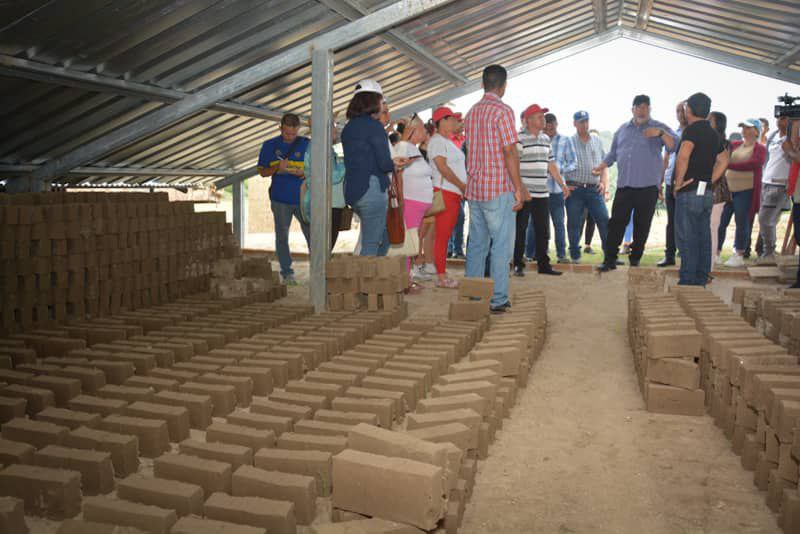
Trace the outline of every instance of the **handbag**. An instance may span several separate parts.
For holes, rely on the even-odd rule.
[[[388,256],[402,256],[413,257],[419,255],[420,246],[418,228],[412,228],[410,229],[405,229],[405,238],[402,245],[390,247],[387,253]]]
[[[712,188],[713,204],[726,203],[732,201],[732,194],[729,188],[726,177],[723,175],[713,184]]]
[[[445,211],[446,207],[444,200],[442,191],[443,181],[443,175],[440,178],[440,184],[437,190],[433,190],[433,196],[431,205],[426,211],[424,215],[425,218],[438,214]]]
[[[397,173],[393,172],[388,191],[388,204],[386,218],[386,222],[389,239],[389,242],[393,245],[403,244],[405,240],[405,227],[402,204],[402,197],[399,191]]]
[[[353,212],[354,214],[352,207],[346,206],[341,209],[340,223],[338,230],[341,231],[348,231],[352,228]]]

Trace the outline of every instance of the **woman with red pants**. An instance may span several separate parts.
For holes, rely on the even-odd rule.
[[[465,190],[467,177],[464,154],[451,139],[458,126],[458,119],[450,108],[440,107],[434,111],[432,119],[437,130],[428,143],[428,157],[431,162],[434,190],[441,190],[446,209],[435,216],[435,235],[434,256],[438,279],[435,286],[445,288],[458,288],[458,283],[446,275],[446,259],[448,242],[457,221],[462,197]]]

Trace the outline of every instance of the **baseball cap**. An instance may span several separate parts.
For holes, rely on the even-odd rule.
[[[522,120],[526,120],[530,115],[538,113],[547,113],[550,109],[541,107],[537,104],[533,104],[524,110],[522,116]]]
[[[738,124],[739,127],[751,127],[756,129],[760,136],[762,129],[762,125],[759,119],[753,118],[749,118],[742,122]]]
[[[578,121],[578,122],[582,121],[589,120],[589,113],[586,111],[578,111],[574,113],[573,117],[574,121]]]
[[[458,120],[460,121],[463,120],[463,114],[460,112],[456,112],[455,114],[454,112],[454,117]]]
[[[434,122],[437,122],[448,117],[453,117],[457,115],[448,107],[443,106],[436,109],[433,113],[432,118]]]
[[[376,81],[369,79],[365,79],[358,82],[355,88],[354,95],[363,92],[372,92],[377,93],[383,96],[382,88]]]
[[[648,106],[651,104],[650,99],[651,98],[647,95],[641,94],[634,97],[633,104],[634,107],[643,104],[647,104]]]

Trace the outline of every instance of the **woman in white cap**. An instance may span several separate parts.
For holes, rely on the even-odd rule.
[[[748,119],[738,125],[742,128],[743,141],[732,141],[731,146],[731,151],[730,161],[726,175],[729,189],[732,194],[732,202],[736,227],[734,246],[734,252],[724,265],[729,267],[744,267],[744,252],[749,246],[751,231],[750,217],[754,201],[754,194],[760,192],[761,175],[766,156],[766,148],[757,142],[760,136],[761,122],[757,119]]]
[[[345,177],[345,200],[359,217],[361,231],[360,242],[360,256],[385,256],[390,246],[386,222],[386,215],[388,204],[388,195],[387,191],[390,181],[389,173],[395,169],[395,163],[392,159],[387,135],[379,119],[383,103],[382,91],[379,84],[371,80],[362,80],[356,87],[356,91],[348,107],[346,115],[349,121],[343,130],[341,135],[346,172]]]

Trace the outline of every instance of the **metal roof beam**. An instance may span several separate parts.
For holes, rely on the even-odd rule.
[[[243,170],[228,174],[223,178],[217,181],[212,184],[218,189],[222,189],[240,181],[251,178],[258,175],[257,166],[253,166]]]
[[[595,30],[597,34],[604,32],[607,28],[607,9],[606,0],[593,0],[593,7],[595,22]]]
[[[391,5],[321,35],[310,42],[297,45],[217,82],[178,101],[144,116],[98,139],[85,144],[62,156],[47,162],[28,175],[18,179],[24,181],[18,187],[36,191],[42,182],[46,182],[84,163],[91,161],[149,135],[185,118],[309,62],[312,49],[321,48],[339,49],[350,45],[449,3],[454,0],[399,0]]]
[[[797,45],[778,58],[774,63],[777,67],[787,67],[797,61],[800,57],[800,45]]]
[[[595,47],[612,41],[618,38],[619,34],[616,28],[575,42],[565,47],[535,58],[521,62],[508,68],[508,79],[514,78]],[[462,86],[445,90],[397,109],[391,109],[392,116],[409,116],[414,113],[437,106],[445,102],[449,102],[473,92],[481,90],[483,82],[479,79],[470,82]]]
[[[676,39],[627,28],[620,28],[620,36],[643,43],[673,51],[753,73],[793,83],[800,84],[800,72],[768,63],[750,59],[733,54],[698,45],[693,44]]]
[[[82,72],[28,60],[0,54],[0,76],[15,77],[87,90],[167,103],[172,103],[187,97],[191,94],[154,85]],[[215,104],[210,109],[230,114],[275,121],[280,121],[283,111],[254,105],[240,103],[229,100]]]
[[[180,177],[199,176],[212,177],[227,176],[237,171],[233,169],[202,169],[180,168],[137,168],[115,167],[83,166],[74,168],[67,173],[68,175],[97,176],[169,176]],[[19,174],[28,173],[36,169],[38,165],[26,164],[0,164],[0,174]]]
[[[639,7],[637,15],[636,24],[636,28],[641,30],[645,30],[648,26],[650,15],[652,11],[653,5],[653,0],[639,0]]]
[[[378,36],[383,40],[410,58],[416,63],[426,67],[434,73],[457,85],[468,83],[468,78],[450,65],[438,58],[435,53],[426,47],[418,43],[412,38],[400,30],[390,30]],[[353,21],[371,12],[362,6],[358,0],[318,0],[323,4],[348,20]]]

